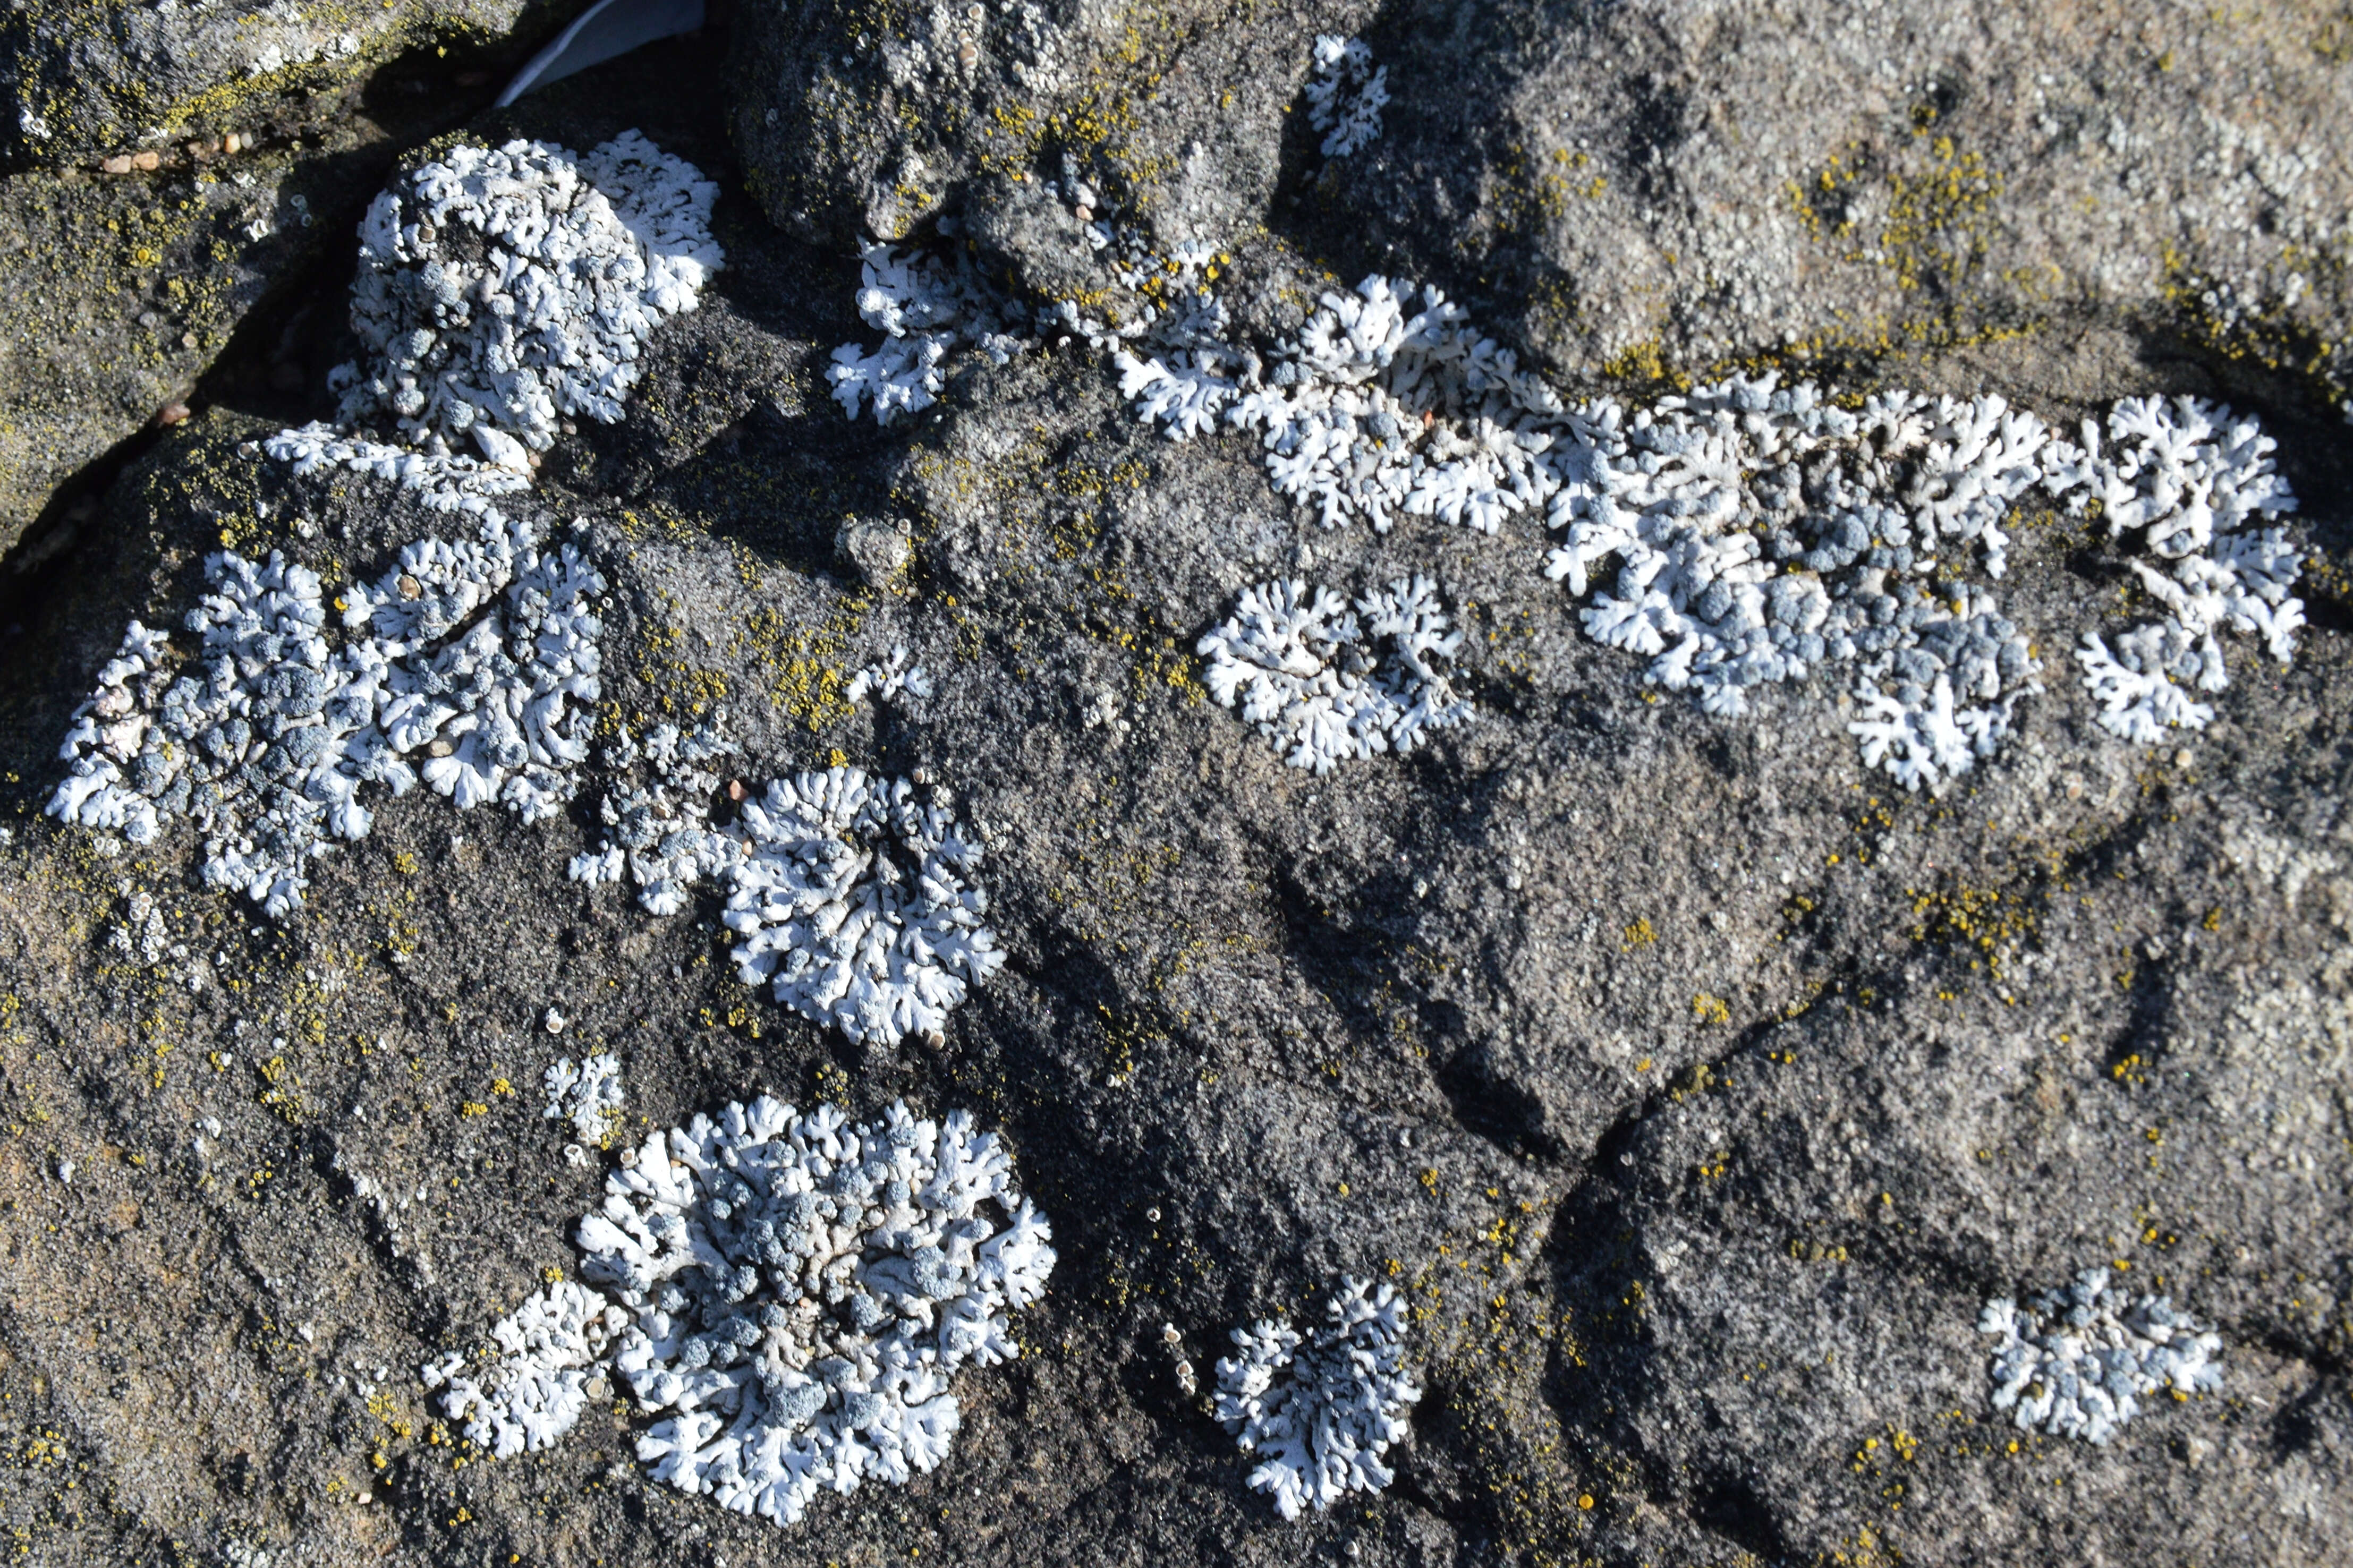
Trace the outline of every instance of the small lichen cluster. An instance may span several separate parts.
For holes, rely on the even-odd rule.
[[[845,700],[853,704],[871,697],[879,704],[889,705],[899,701],[902,695],[921,700],[934,696],[934,681],[923,665],[910,665],[908,649],[902,645],[894,645],[890,656],[860,668],[845,687]]]
[[[900,252],[881,242],[861,246],[861,283],[855,299],[862,321],[885,334],[881,344],[871,353],[849,342],[836,348],[827,373],[836,399],[852,419],[867,405],[880,425],[929,408],[944,384],[944,362],[959,346],[974,348],[1001,365],[1034,344],[1019,332],[1016,315],[999,292],[987,285],[961,250],[944,257],[916,251]]]
[[[607,1181],[605,1204],[578,1226],[586,1277],[609,1284],[631,1319],[615,1347],[614,1364],[645,1413],[666,1415],[638,1439],[637,1452],[659,1481],[784,1525],[797,1521],[820,1490],[852,1491],[865,1479],[901,1484],[944,1459],[961,1419],[951,1380],[967,1362],[987,1366],[1019,1355],[1008,1318],[1039,1299],[1055,1261],[1048,1222],[1016,1191],[1008,1152],[960,1110],[934,1122],[895,1104],[879,1121],[854,1125],[829,1105],[806,1114],[765,1097],[649,1139]]]
[[[2168,727],[2203,729],[2212,710],[2189,694],[2189,684],[2209,694],[2227,688],[2229,675],[2215,634],[2226,630],[2261,636],[2270,655],[2284,665],[2295,656],[2295,633],[2306,624],[2301,601],[2291,595],[2303,558],[2280,527],[2252,526],[2295,509],[2296,501],[2273,464],[2274,441],[2252,420],[2197,398],[2125,398],[2111,410],[2107,424],[2113,455],[2102,462],[2098,427],[2086,420],[2083,435],[2094,471],[2089,494],[2110,537],[2138,531],[2158,564],[2137,557],[2129,563],[2142,587],[2169,613],[2120,635],[2113,652],[2096,632],[2087,632],[2076,654],[2106,729],[2137,744],[2154,743]]]
[[[547,1099],[542,1119],[569,1121],[581,1145],[598,1145],[618,1122],[626,1098],[618,1056],[609,1052],[595,1052],[576,1063],[569,1057],[561,1058],[546,1070],[543,1081]]]
[[[1245,587],[1232,616],[1201,638],[1197,650],[1208,661],[1204,682],[1218,702],[1234,708],[1273,742],[1290,765],[1324,774],[1338,762],[1411,750],[1423,732],[1461,723],[1473,716],[1470,702],[1454,695],[1447,669],[1463,637],[1460,628],[1451,630],[1434,583],[1418,574],[1356,599],[1353,614],[1340,594],[1294,579]]]
[[[732,956],[745,984],[768,984],[776,999],[816,1022],[835,1024],[851,1041],[941,1036],[948,1012],[1002,965],[1005,956],[986,921],[987,893],[972,881],[984,851],[952,815],[952,799],[943,787],[924,802],[909,781],[872,778],[858,768],[839,766],[776,781],[742,807],[743,858],[730,868],[723,921],[735,937]]]
[[[1361,520],[1386,532],[1400,514],[1428,516],[1493,533],[1508,515],[1543,502],[1562,482],[1545,458],[1559,442],[1558,432],[1535,426],[1562,414],[1560,401],[1538,378],[1519,372],[1514,355],[1471,328],[1466,312],[1430,288],[1416,310],[1410,285],[1401,291],[1377,276],[1353,292],[1327,292],[1300,334],[1264,357],[1232,345],[1189,342],[1169,349],[1156,331],[1147,341],[1149,358],[1117,351],[1113,359],[1138,414],[1180,439],[1220,423],[1261,434],[1269,474],[1279,491],[1312,508],[1326,528]]]
[[[1347,1278],[1328,1301],[1327,1324],[1306,1341],[1282,1319],[1263,1320],[1230,1333],[1238,1353],[1217,1363],[1216,1415],[1258,1461],[1248,1479],[1251,1488],[1271,1493],[1282,1517],[1295,1520],[1306,1504],[1324,1510],[1350,1490],[1380,1491],[1395,1479],[1382,1458],[1388,1447],[1409,1436],[1407,1410],[1421,1394],[1404,1368],[1405,1301],[1391,1286]]]
[[[47,808],[60,820],[150,843],[171,818],[191,817],[206,834],[206,880],[244,893],[276,917],[301,904],[310,863],[338,839],[364,838],[373,823],[364,785],[403,795],[419,780],[462,809],[497,799],[531,823],[553,815],[573,797],[588,749],[591,705],[599,698],[599,622],[592,603],[606,583],[571,542],[546,548],[529,530],[485,507],[479,536],[455,544],[434,537],[411,543],[379,578],[345,595],[341,645],[332,638],[319,576],[275,552],[260,565],[227,551],[206,558],[207,593],[185,620],[193,648],[134,621],[62,745],[70,770]]]
[[[475,1444],[501,1459],[548,1447],[575,1426],[587,1405],[589,1381],[609,1354],[613,1339],[630,1324],[629,1314],[597,1293],[571,1281],[559,1281],[533,1293],[491,1331],[495,1349],[469,1373],[467,1355],[453,1351],[419,1369],[427,1390],[441,1389],[442,1409]]]
[[[375,198],[364,219],[350,315],[366,357],[331,376],[344,423],[359,427],[390,423],[402,439],[439,456],[470,440],[491,463],[519,468],[551,444],[565,416],[615,422],[642,370],[643,348],[664,320],[695,308],[700,289],[723,258],[708,228],[716,186],[632,130],[581,157],[552,144],[516,140],[496,149],[463,144],[403,175]]]
[[[710,806],[721,782],[714,763],[738,750],[716,715],[688,732],[668,723],[655,727],[641,746],[626,725],[603,749],[602,765],[610,783],[598,808],[607,833],[600,847],[572,858],[569,878],[591,885],[619,882],[625,875],[638,888],[638,901],[649,912],[666,917],[681,912],[696,884],[721,877],[741,854],[740,841],[712,827]],[[648,777],[644,783],[625,782],[628,772],[641,764]]]
[[[2210,1327],[2173,1310],[2169,1298],[2143,1296],[2136,1301],[2111,1283],[2105,1268],[2088,1268],[2071,1285],[2032,1297],[2022,1310],[2010,1297],[1988,1300],[1978,1331],[1996,1338],[1990,1370],[1992,1408],[2010,1413],[2016,1426],[2105,1445],[2114,1433],[2138,1415],[2143,1398],[2169,1390],[2178,1399],[2221,1386],[2221,1339]]]
[[[736,821],[714,825],[710,804],[720,781],[707,764],[736,749],[713,721],[687,735],[664,725],[644,744],[654,782],[609,793],[600,809],[608,831],[603,846],[571,861],[572,879],[592,884],[634,879],[641,906],[659,915],[677,914],[699,883],[717,885],[738,976],[814,1022],[837,1026],[853,1042],[895,1043],[912,1034],[940,1039],[949,1013],[1005,959],[986,920],[987,894],[975,881],[983,848],[954,817],[952,795],[942,787],[922,798],[912,780],[878,778],[846,764],[774,781],[757,795],[743,791]],[[616,767],[638,760],[640,752],[625,731],[606,757]],[[902,684],[921,676],[898,671]]]
[[[1379,138],[1382,129],[1380,110],[1388,102],[1386,67],[1375,68],[1370,48],[1361,41],[1323,34],[1314,45],[1314,71],[1304,88],[1313,129],[1325,134],[1320,148],[1324,158],[1349,156]]]

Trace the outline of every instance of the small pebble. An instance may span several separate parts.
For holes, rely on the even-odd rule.
[[[127,174],[132,171],[132,160],[128,154],[118,154],[102,159],[100,165],[102,172],[111,174]]]
[[[190,416],[191,410],[185,402],[175,401],[166,405],[156,413],[153,422],[157,426],[169,427],[185,421]]]
[[[131,155],[130,162],[132,167],[142,172],[152,172],[160,167],[160,155],[153,150],[145,150]]]
[[[233,132],[227,134],[223,139],[222,149],[225,153],[234,155],[241,151],[244,144],[239,135]]]

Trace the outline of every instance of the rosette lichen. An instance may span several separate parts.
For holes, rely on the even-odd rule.
[[[1048,1222],[1015,1189],[1008,1152],[960,1110],[934,1122],[896,1103],[876,1122],[854,1124],[830,1105],[804,1113],[765,1097],[648,1139],[607,1180],[604,1206],[579,1223],[585,1275],[608,1286],[630,1317],[612,1360],[643,1412],[663,1416],[638,1440],[638,1455],[662,1482],[784,1525],[797,1521],[820,1490],[850,1491],[868,1479],[901,1484],[945,1459],[961,1418],[951,1382],[966,1363],[987,1366],[1019,1355],[1008,1318],[1039,1299],[1055,1261]]]

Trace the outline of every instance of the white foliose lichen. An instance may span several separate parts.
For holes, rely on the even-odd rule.
[[[614,1338],[628,1327],[632,1316],[597,1292],[571,1281],[560,1281],[534,1292],[491,1331],[496,1349],[468,1370],[470,1358],[455,1351],[420,1368],[420,1376],[427,1391],[439,1390],[444,1414],[461,1424],[467,1438],[500,1459],[547,1448],[576,1424],[588,1401],[587,1384],[608,1356]]]
[[[554,814],[575,793],[599,692],[599,622],[592,604],[606,584],[575,543],[550,545],[486,506],[477,538],[454,544],[433,537],[410,544],[378,579],[345,592],[341,645],[332,638],[319,576],[275,552],[260,565],[227,551],[206,558],[207,593],[185,619],[190,648],[134,621],[60,748],[70,769],[47,806],[60,820],[150,843],[172,818],[191,817],[206,835],[206,880],[244,893],[276,917],[301,904],[309,864],[339,839],[364,838],[374,821],[363,786],[405,795],[419,779],[463,810],[496,799],[531,823]]]
[[[1338,593],[1295,579],[1258,584],[1243,589],[1232,616],[1201,638],[1196,649],[1208,661],[1204,679],[1210,694],[1272,741],[1290,765],[1324,774],[1337,763],[1388,752],[1409,752],[1425,732],[1469,721],[1474,710],[1452,691],[1447,667],[1463,639],[1461,628],[1451,629],[1434,583],[1419,575],[1398,580],[1356,601],[1354,611]]]
[[[1019,329],[1023,323],[998,291],[989,287],[960,249],[945,258],[918,250],[899,251],[881,242],[861,245],[861,284],[855,298],[861,319],[885,335],[881,345],[871,353],[851,342],[837,347],[827,373],[836,399],[853,420],[865,405],[882,426],[931,406],[944,384],[944,361],[959,346],[976,350],[1002,365],[1034,344]]]
[[[666,1414],[636,1445],[657,1480],[783,1525],[797,1521],[821,1489],[849,1493],[867,1479],[899,1485],[945,1459],[961,1420],[952,1379],[967,1362],[988,1365],[1018,1356],[1008,1316],[1039,1299],[1055,1261],[1048,1222],[1015,1190],[1008,1153],[962,1110],[934,1122],[895,1104],[879,1121],[855,1125],[828,1105],[806,1114],[766,1097],[652,1137],[607,1180],[604,1206],[579,1223],[586,1276],[607,1283],[634,1319],[619,1336],[612,1363],[647,1414]]]
[[[1405,1301],[1391,1286],[1346,1278],[1328,1302],[1327,1325],[1304,1341],[1283,1319],[1265,1320],[1230,1333],[1238,1353],[1217,1363],[1216,1414],[1245,1454],[1259,1459],[1248,1479],[1251,1488],[1271,1493],[1282,1517],[1295,1520],[1306,1504],[1324,1510],[1350,1490],[1380,1491],[1395,1479],[1382,1457],[1389,1446],[1409,1436],[1408,1409],[1422,1394],[1404,1366]]]
[[[698,884],[716,884],[739,977],[817,1023],[837,1026],[851,1041],[894,1043],[913,1033],[937,1039],[950,1011],[1004,962],[986,917],[987,893],[973,882],[984,850],[953,817],[952,795],[943,787],[923,801],[911,780],[877,778],[843,765],[773,782],[757,795],[729,786],[742,803],[733,823],[713,824],[710,808],[721,779],[711,764],[737,750],[715,718],[689,734],[663,725],[640,748],[625,731],[604,754],[611,768],[647,760],[652,782],[609,792],[600,809],[607,829],[603,846],[571,860],[571,878],[590,884],[635,881],[640,905],[657,915],[679,914]],[[914,691],[922,671],[902,669],[903,651],[890,668],[900,687]]]
[[[845,700],[854,704],[870,697],[884,706],[898,701],[902,695],[923,700],[934,695],[934,682],[923,665],[910,665],[908,649],[902,645],[895,645],[888,658],[864,667],[855,674],[845,689]]]
[[[942,788],[923,803],[909,781],[875,778],[854,767],[838,766],[774,782],[760,797],[745,799],[735,832],[744,839],[744,856],[728,868],[723,922],[734,935],[733,959],[744,984],[769,984],[776,999],[816,1022],[835,1024],[850,1040],[895,1042],[914,1032],[935,1038],[971,985],[985,982],[1005,961],[986,922],[987,893],[973,881],[983,848],[952,816],[952,797]]]
[[[1388,101],[1386,67],[1375,68],[1370,48],[1361,41],[1325,35],[1317,37],[1314,47],[1314,69],[1304,88],[1313,129],[1326,133],[1320,148],[1326,158],[1349,156],[1377,139],[1381,133],[1381,110]]]
[[[715,715],[686,732],[670,724],[659,725],[640,746],[625,726],[604,749],[603,763],[608,777],[617,778],[642,762],[645,780],[609,786],[598,810],[607,832],[599,849],[573,858],[568,868],[570,879],[593,885],[630,879],[638,889],[638,903],[649,912],[665,917],[681,913],[696,884],[723,877],[743,854],[742,841],[710,822],[711,803],[722,781],[715,763],[738,750],[724,731],[723,717]]]
[[[1561,482],[1542,459],[1558,441],[1561,405],[1539,379],[1518,371],[1514,355],[1472,330],[1462,309],[1427,289],[1416,309],[1410,285],[1402,293],[1377,276],[1353,292],[1328,292],[1297,339],[1276,348],[1270,364],[1233,348],[1195,345],[1145,360],[1121,350],[1113,358],[1138,413],[1180,439],[1217,421],[1261,433],[1267,467],[1277,490],[1314,509],[1326,528],[1361,520],[1386,532],[1400,514],[1434,517],[1493,533],[1508,515],[1542,502]]]
[[[496,151],[463,146],[405,176],[375,200],[364,222],[352,312],[368,363],[335,373],[346,422],[392,425],[402,444],[315,422],[244,448],[289,464],[299,478],[341,468],[396,483],[428,509],[472,518],[480,542],[415,542],[380,582],[350,594],[345,626],[370,631],[330,657],[316,576],[275,556],[264,569],[225,552],[206,563],[215,593],[191,618],[206,678],[163,686],[150,665],[171,650],[137,624],[65,749],[75,767],[50,806],[62,818],[152,838],[158,816],[191,812],[208,830],[208,880],[244,889],[275,916],[301,902],[304,866],[335,837],[363,837],[371,817],[356,797],[366,782],[403,794],[419,778],[463,809],[496,797],[533,822],[556,812],[575,792],[598,686],[600,626],[589,605],[606,584],[571,543],[548,552],[494,502],[530,487],[530,449],[548,447],[560,416],[617,418],[653,328],[685,309],[720,258],[706,221],[715,189],[632,131],[577,162],[562,149],[518,141]],[[159,710],[149,756],[132,756],[125,730],[142,702]],[[452,451],[470,433],[480,458]],[[114,718],[100,742],[90,719]]]
[[[543,1112],[543,1120],[569,1120],[581,1144],[599,1144],[619,1123],[626,1099],[619,1058],[611,1052],[591,1053],[576,1064],[570,1057],[562,1058],[546,1070],[543,1079],[547,1101]]]
[[[431,453],[350,434],[324,422],[315,422],[282,431],[241,451],[247,457],[261,452],[290,466],[296,478],[306,478],[338,469],[391,482],[414,495],[427,510],[465,513],[484,520],[498,518],[493,498],[527,491],[532,484],[527,463],[501,466],[460,454]]]
[[[2168,685],[2185,675],[2221,679],[2211,632],[2223,626],[2262,633],[2276,658],[2289,654],[2302,608],[2288,594],[2301,558],[2279,529],[2236,531],[2294,507],[2256,426],[2192,399],[2123,401],[2110,413],[2107,445],[2088,422],[2080,447],[1995,395],[1960,400],[1888,391],[1850,404],[1810,384],[1739,375],[1633,411],[1607,397],[1570,406],[1437,292],[1373,276],[1351,291],[1327,293],[1298,337],[1261,357],[1191,328],[1180,342],[1147,323],[1103,342],[1137,415],[1180,440],[1223,425],[1261,432],[1271,481],[1331,527],[1422,515],[1493,533],[1516,514],[1541,517],[1559,534],[1545,569],[1581,599],[1588,635],[1647,658],[1646,681],[1694,694],[1711,713],[1743,714],[1756,689],[1840,670],[1862,710],[1852,725],[1867,762],[1915,789],[1966,772],[2010,731],[2018,698],[2041,690],[2027,637],[1967,574],[2005,575],[2010,511],[2035,501],[2107,518],[2113,533],[2137,532],[2171,572],[2133,563],[2176,629],[2112,655],[2094,637],[2081,655],[2116,731],[2147,738],[2167,721],[2202,722],[2203,708]]]
[[[2140,1411],[2142,1398],[2168,1391],[2178,1400],[2221,1386],[2221,1340],[2211,1328],[2173,1310],[2169,1298],[2143,1296],[2136,1301],[2111,1284],[2108,1270],[2092,1268],[2067,1287],[2032,1297],[2022,1310],[2010,1297],[1988,1300],[1978,1331],[1996,1338],[1990,1367],[1992,1408],[2010,1414],[2014,1426],[2103,1445]]]
[[[716,186],[632,130],[580,157],[557,145],[517,140],[496,149],[463,144],[403,175],[373,202],[364,220],[350,317],[366,356],[331,376],[347,426],[394,427],[400,439],[438,456],[470,443],[492,465],[527,470],[529,451],[547,449],[565,417],[615,421],[641,372],[644,347],[663,321],[696,307],[700,289],[723,260],[708,226]]]
[[[2297,506],[2272,456],[2275,444],[2252,418],[2236,418],[2229,408],[2186,397],[2122,399],[2109,413],[2105,450],[2096,423],[2084,421],[2081,510],[2095,500],[2110,538],[2137,531],[2156,563],[2137,557],[2128,563],[2143,586],[2169,614],[2118,635],[2114,651],[2097,632],[2087,632],[2075,654],[2105,728],[2136,744],[2154,744],[2169,728],[2203,729],[2213,710],[2190,693],[2225,690],[2230,679],[2217,634],[2226,631],[2260,636],[2270,657],[2284,664],[2295,657],[2295,635],[2305,624],[2302,602],[2291,595],[2303,558],[2280,527],[2261,525]]]

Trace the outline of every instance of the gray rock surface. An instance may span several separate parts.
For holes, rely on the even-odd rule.
[[[833,345],[857,338],[853,235],[902,150],[831,144],[807,105],[888,79],[883,21],[814,10],[740,19],[733,119],[670,88],[716,71],[712,42],[667,44],[569,81],[494,125],[585,147],[631,124],[723,181],[714,225],[730,260],[698,310],[662,331],[625,422],[565,437],[511,510],[586,529],[610,587],[604,700],[632,728],[725,710],[747,783],[837,759],[942,781],[987,834],[991,919],[1010,959],[932,1046],[854,1049],[735,982],[709,899],[666,921],[564,875],[596,834],[591,803],[536,828],[416,792],[322,867],[304,911],[278,926],[198,884],[185,829],[139,850],[42,821],[58,738],[128,620],[185,607],[210,549],[281,550],[344,584],[447,521],[370,480],[297,480],[240,448],[300,413],[224,395],[130,463],[79,536],[1,611],[0,842],[0,1440],[21,1468],[0,1514],[40,1562],[545,1563],[1638,1563],[2333,1562],[2353,1502],[2348,1384],[2353,841],[2347,443],[2325,390],[2207,346],[2145,278],[2050,312],[2038,329],[1851,351],[1852,384],[1999,392],[2054,419],[2159,389],[2253,402],[2300,496],[2313,629],[2285,672],[2243,664],[2208,731],[2147,753],[2108,737],[2058,650],[2010,744],[1939,799],[1862,773],[1834,690],[1788,690],[1733,722],[1647,691],[1542,574],[1539,528],[1324,532],[1271,492],[1245,437],[1172,445],[1134,421],[1082,342],[957,366],[938,408],[887,431],[841,416],[822,374]],[[965,1376],[955,1457],[905,1489],[864,1489],[779,1531],[645,1479],[617,1404],[543,1455],[495,1462],[464,1451],[415,1379],[563,1268],[602,1168],[569,1165],[534,1091],[550,1060],[605,1047],[623,1055],[633,1132],[760,1090],[871,1113],[898,1097],[1004,1130],[1063,1257],[1015,1365]],[[1229,226],[1245,320],[1297,321],[1300,282],[1394,265],[1530,312],[1484,317],[1574,370],[1623,350],[1535,328],[1541,267],[1608,302],[1683,243],[1684,217],[1620,213],[1622,255],[1564,220],[1503,269],[1494,191],[1409,177],[1415,159],[1490,159],[1474,72],[1511,78],[1521,104],[1646,13],[1385,15],[1367,35],[1392,67],[1388,132],[1338,182],[1286,120],[1320,16],[1147,20],[1078,11],[1052,35],[1075,84],[959,86],[976,122],[1022,101],[1077,116],[1092,79],[1128,83],[1139,159],[1220,130],[1245,155],[1201,159],[1197,213]],[[1204,697],[1191,646],[1248,581],[1293,573],[1355,589],[1412,570],[1437,576],[1469,631],[1458,666],[1478,721],[1318,779]],[[1424,1394],[1391,1491],[1284,1526],[1176,1367],[1165,1324],[1204,1375],[1234,1322],[1309,1304],[1344,1270],[1408,1289]],[[2176,1299],[2223,1335],[2224,1391],[2146,1413],[2105,1449],[2014,1430],[1989,1408],[1979,1307],[2100,1267]],[[1005,166],[928,128],[929,202],[1047,298],[1078,289],[1058,207]],[[2003,603],[2028,626],[2073,626],[2125,578],[2092,529],[2021,527]],[[1877,264],[1823,263],[1777,260],[1821,288],[1807,332],[1865,306]],[[852,674],[903,645],[934,694],[849,703]],[[1693,367],[1731,327],[1693,314],[1659,362]],[[1599,68],[1543,101],[1620,117]],[[1715,177],[1685,140],[1661,155],[1686,189]]]
[[[488,102],[496,88],[474,50],[387,67],[377,50],[343,62],[347,74],[201,118],[206,134],[144,139],[138,152],[27,167],[0,176],[0,555],[20,574],[61,551],[94,514],[97,489],[142,433],[169,424],[210,397],[275,397],[290,410],[323,372],[343,316],[351,229],[400,155]],[[157,13],[135,6],[123,14],[140,26],[227,12]]]
[[[327,0],[304,5],[181,0],[152,5],[116,0],[25,0],[0,17],[0,163],[49,164],[99,152],[127,153],[194,135],[216,137],[302,112],[322,98],[339,108],[403,52],[427,48],[476,53],[516,36],[519,58],[564,23],[560,6],[521,0],[389,1]]]
[[[1271,225],[1351,279],[1369,267],[1440,278],[1566,376],[1671,379],[1758,360],[1841,366],[1918,359],[2088,318],[2178,337],[2340,407],[2353,370],[2352,164],[2323,129],[2344,116],[2344,21],[2327,5],[2176,15],[2127,5],[2047,7],[1881,4],[1736,14],[1683,0],[1560,8],[1503,3],[1292,8],[1281,19],[1182,5],[1138,14],[1092,5],[746,8],[734,128],[753,194],[794,232],[846,246],[860,230],[893,238],[949,210],[1049,299],[1084,291],[1061,264],[1073,237],[1037,211],[1036,180],[1084,180],[1148,223],[1164,247],[1198,233],[1237,247]],[[1322,157],[1300,98],[1314,35],[1361,33],[1389,74],[1384,135],[1349,157]]]
[[[0,382],[7,405],[0,427],[0,552],[16,544],[78,471],[139,431],[185,418],[199,382],[259,303],[340,246],[354,200],[369,195],[331,159],[309,159],[279,149],[162,172],[29,172],[0,178],[0,215],[9,250],[0,264],[9,285],[0,295]],[[81,515],[58,519],[19,562],[28,568],[64,546],[95,503],[83,493],[71,498]],[[299,369],[276,342],[264,351],[291,376]]]
[[[1893,2],[1741,13],[1677,0],[1549,13],[1510,4],[1383,21],[1371,36],[1391,66],[1388,135],[1345,167],[1327,166],[1309,199],[1361,244],[1411,258],[1419,268],[1477,269],[1532,345],[1569,373],[1699,367],[1765,353],[1835,363],[1883,362],[2082,318],[2130,321],[2345,395],[2352,322],[2346,272],[2353,165],[2322,129],[2345,113],[2342,20],[2325,5],[2174,13],[2126,5],[1908,6]]]

